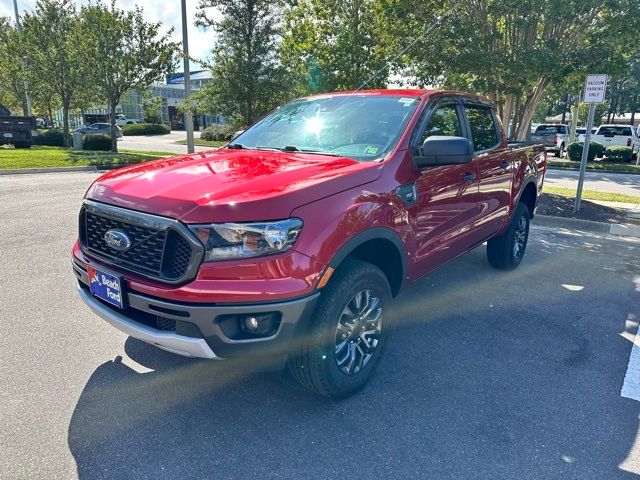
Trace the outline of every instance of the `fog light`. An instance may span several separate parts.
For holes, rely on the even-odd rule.
[[[280,313],[276,312],[270,312],[268,313],[253,314],[247,315],[242,315],[237,317],[236,323],[239,319],[239,324],[240,330],[253,336],[263,337],[275,334],[280,324]]]
[[[245,329],[251,332],[255,332],[259,329],[260,325],[259,321],[256,317],[250,316],[246,317],[245,316],[244,323]]]

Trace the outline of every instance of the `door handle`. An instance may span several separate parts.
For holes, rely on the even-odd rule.
[[[474,172],[466,172],[463,176],[464,181],[469,182],[473,181],[476,177],[476,173]]]
[[[509,162],[505,161],[501,163],[500,166],[501,169],[506,171],[509,168],[510,164]]]

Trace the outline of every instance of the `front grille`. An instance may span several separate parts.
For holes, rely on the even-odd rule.
[[[98,209],[84,209],[80,218],[80,236],[82,245],[88,253],[131,271],[163,280],[174,281],[182,279],[189,269],[195,254],[191,244],[183,235],[173,228],[155,228],[145,225],[140,225],[121,219],[117,219],[107,215],[102,215]],[[125,251],[119,251],[111,247],[104,238],[105,233],[110,230],[118,230],[123,232],[131,239],[131,247]]]

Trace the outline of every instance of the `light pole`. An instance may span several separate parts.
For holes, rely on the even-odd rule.
[[[32,113],[31,104],[30,100],[29,93],[28,83],[25,75],[24,82],[26,115],[31,117]],[[13,0],[15,16],[16,28],[19,32],[20,28],[20,24],[18,8],[17,4],[17,0]],[[23,57],[23,73],[25,69],[26,61]]]
[[[188,27],[186,9],[186,0],[181,0],[182,14],[183,53],[184,76],[185,92],[185,101],[188,101],[190,97],[190,74],[189,63],[188,40]],[[194,153],[195,151],[194,143],[193,120],[191,112],[184,110],[183,115],[184,123],[187,134],[187,147],[188,153]]]

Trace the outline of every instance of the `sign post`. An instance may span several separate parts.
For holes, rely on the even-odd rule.
[[[604,103],[608,78],[606,74],[600,74],[598,75],[588,75],[585,84],[584,97],[583,95],[584,102],[589,103],[589,108],[585,136],[584,146],[583,146],[578,184],[574,208],[574,213],[578,213],[580,208],[581,198],[586,170],[591,135],[591,131],[593,127],[593,123],[596,103]]]

